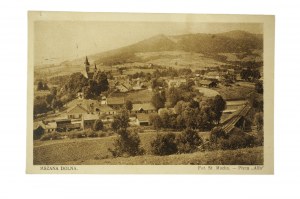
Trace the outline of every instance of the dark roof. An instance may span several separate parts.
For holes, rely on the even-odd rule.
[[[246,116],[249,112],[251,108],[252,107],[248,105],[244,105],[246,106],[242,106],[239,110],[236,111],[232,114],[222,123],[223,125],[223,130],[227,133],[231,132],[235,127],[235,124],[239,121],[241,117],[246,117]]]

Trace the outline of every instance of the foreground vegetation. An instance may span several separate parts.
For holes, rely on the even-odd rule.
[[[221,151],[221,150],[198,152],[187,154],[186,153],[180,154],[167,155],[165,156],[153,155],[151,144],[156,137],[156,133],[150,132],[152,133],[140,133],[139,135],[141,142],[141,147],[145,150],[143,155],[137,156],[113,157],[111,153],[108,149],[113,147],[116,136],[112,136],[99,138],[73,139],[69,139],[45,141],[34,141],[34,164],[39,165],[49,165],[53,164],[60,165],[75,165],[79,164],[83,165],[104,164],[219,164],[231,164],[252,165],[263,164],[263,147],[246,148],[242,149],[230,150]]]

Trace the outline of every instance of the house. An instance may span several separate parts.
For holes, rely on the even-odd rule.
[[[56,131],[60,132],[64,132],[67,131],[68,127],[70,127],[71,123],[71,119],[57,119],[56,121],[52,123],[48,123],[49,126],[49,124],[52,125],[54,127],[56,123]]]
[[[108,97],[107,100],[107,105],[114,109],[119,109],[123,107],[125,103],[125,101],[124,97]]]
[[[77,105],[77,110],[76,108],[73,112],[79,111],[79,113],[95,114],[99,113],[100,108],[101,104],[101,101],[89,99],[75,99],[70,102],[65,106],[69,108],[67,112],[71,110],[71,109],[76,107]],[[81,110],[78,110],[78,104],[81,108]]]
[[[132,112],[135,113],[152,113],[156,111],[155,107],[150,103],[144,103],[140,104],[133,104]]]
[[[100,115],[115,115],[116,114],[116,110],[112,109],[111,107],[105,104],[103,105],[101,105],[100,108]]]
[[[202,80],[200,81],[199,82],[199,86],[210,88],[215,87],[217,87],[217,83],[215,81],[207,80]]]
[[[89,111],[84,108],[81,104],[76,104],[76,105],[72,107],[67,110],[67,118],[70,119],[81,119],[84,114],[89,114]]]
[[[89,115],[84,115],[83,120],[82,118],[83,129],[92,129],[95,122],[95,121],[99,119],[99,116],[97,115],[91,114],[87,114]]]
[[[150,124],[150,114],[140,113],[137,114],[137,119],[136,121],[137,125],[142,126],[149,126]]]

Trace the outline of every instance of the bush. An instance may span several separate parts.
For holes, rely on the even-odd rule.
[[[157,134],[156,138],[151,142],[151,146],[153,154],[158,155],[168,155],[176,153],[178,151],[176,142],[175,135],[174,133],[167,133],[165,134]]]
[[[216,127],[212,129],[210,136],[210,140],[212,143],[216,143],[218,140],[218,139],[222,138],[226,138],[226,134],[224,130],[220,127]]]
[[[86,138],[88,134],[87,132],[70,132],[68,135],[68,136],[70,139],[79,138]]]
[[[121,129],[117,131],[117,132],[119,136],[118,137],[115,141],[114,144],[114,149],[109,148],[108,150],[111,152],[114,157],[127,156],[133,156],[140,155],[144,153],[144,151],[140,146],[140,139],[137,133],[135,132],[129,132],[125,129]]]
[[[179,135],[176,140],[178,149],[179,154],[180,153],[191,153],[197,150],[197,149],[203,142],[203,141],[196,131],[194,131],[190,129],[187,129],[180,134]]]
[[[93,130],[95,131],[99,131],[103,129],[104,126],[102,120],[99,119],[95,121],[93,126]]]
[[[87,131],[86,133],[85,131],[86,136],[91,138],[96,137],[100,136],[98,135],[100,134],[94,131]]]
[[[53,132],[55,133],[47,133],[43,135],[40,139],[41,141],[52,140],[56,140],[61,139],[61,135],[59,133]]]
[[[220,148],[224,150],[231,149],[235,149],[249,147],[253,147],[255,142],[254,143],[255,139],[253,136],[243,133],[235,133],[237,134],[232,134],[226,139],[221,139],[220,142]]]

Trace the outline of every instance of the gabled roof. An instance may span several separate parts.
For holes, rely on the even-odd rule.
[[[83,120],[95,120],[99,119],[99,116],[94,114],[87,114],[83,116]]]
[[[69,107],[69,109],[70,109],[76,106],[77,105],[79,105],[86,110],[89,111],[91,110],[91,104],[95,110],[95,108],[99,108],[100,104],[99,101],[90,99],[75,99],[73,100],[68,103],[67,102],[67,107]]]
[[[72,107],[67,110],[67,113],[80,113],[85,114],[89,113],[89,111],[83,107],[81,106],[83,105],[78,104]]]
[[[138,111],[142,109],[145,110],[155,110],[155,107],[150,103],[145,103],[141,104],[133,104],[132,112],[133,111]]]
[[[124,97],[108,97],[107,100],[107,104],[110,105],[120,105],[125,103],[125,101]]]
[[[116,111],[110,107],[110,106],[103,104],[105,105],[101,105],[100,108],[100,112],[105,112],[103,113],[107,112],[111,112]]]
[[[141,122],[149,122],[150,121],[149,117],[150,119],[150,115],[148,114],[142,113],[138,113],[137,115],[137,119]]]

